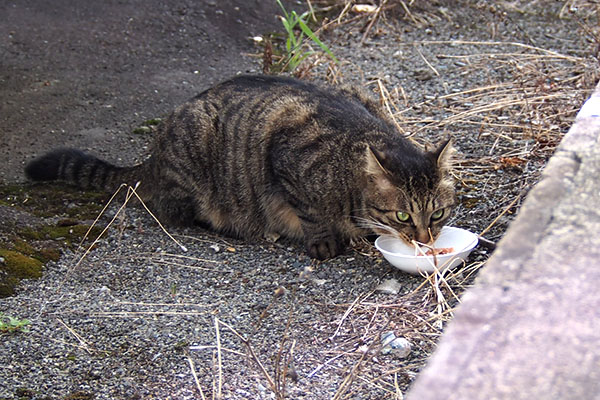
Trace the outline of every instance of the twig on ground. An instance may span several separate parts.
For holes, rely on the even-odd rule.
[[[190,370],[194,380],[197,389],[200,394],[202,400],[206,400],[206,398],[200,384],[195,368],[193,361],[189,355],[186,355],[188,363],[190,367]]]
[[[112,204],[112,202],[116,196],[120,193],[121,189],[127,185],[122,184],[112,195],[105,205],[103,207],[101,211],[100,211],[80,242],[78,246],[77,250],[81,250],[83,244],[88,237],[92,230],[96,225],[99,221],[99,220],[106,211],[108,207]],[[102,232],[103,234],[106,229]]]
[[[142,199],[137,193],[136,190],[139,184],[139,181],[134,188],[130,187],[129,188],[141,203],[143,207],[155,221],[159,226],[164,233],[179,247],[182,251],[187,252],[187,248],[171,235],[164,227],[160,221],[150,210]]]
[[[194,346],[189,346],[189,350],[215,350],[216,352],[216,345],[209,345],[205,346],[201,345],[192,345]],[[231,349],[223,347],[221,347],[221,351],[240,356],[245,357],[247,354]]]
[[[398,384],[398,378],[397,373],[398,372],[394,373],[394,387],[396,391],[396,400],[403,400],[404,398],[404,397],[400,388]]]
[[[201,312],[169,311],[108,311],[106,312],[97,312],[89,313],[90,317],[103,317],[107,318],[118,317],[134,317],[138,318],[141,316],[148,315],[152,316],[163,315],[190,316],[197,316],[210,314],[210,311]]]
[[[507,207],[487,226],[479,235],[479,236],[483,236],[484,235],[497,223],[499,219],[503,216],[520,200],[521,196],[521,194],[520,194],[515,197]]]
[[[263,365],[251,346],[250,341],[243,336],[236,330],[230,325],[222,321],[217,318],[215,318],[216,323],[224,326],[230,330],[234,335],[240,339],[247,349],[250,354],[251,358],[259,368],[262,374],[267,380],[269,386],[278,399],[283,399],[278,391],[277,386],[272,378]]]
[[[93,354],[93,350],[92,349],[85,339],[80,335],[73,329],[66,324],[62,319],[58,318],[57,317],[57,321],[65,327],[78,341],[80,343],[82,348],[85,349],[88,354]]]
[[[434,73],[437,77],[440,77],[441,75],[425,57],[417,45],[415,45],[415,49],[419,55],[425,63]]]
[[[379,343],[378,338],[374,337],[369,345],[362,353],[360,358],[354,365],[350,371],[346,376],[338,388],[332,400],[339,400],[346,394],[355,378],[356,378],[361,366],[366,358],[371,352]],[[391,322],[389,319],[381,329],[381,331],[385,331],[390,323]]]
[[[557,52],[530,45],[517,42],[507,42],[485,41],[448,40],[444,41],[420,41],[412,43],[417,43],[427,45],[441,44],[462,45],[494,46],[511,46],[523,48],[529,50],[535,51],[540,53],[550,55],[573,62],[578,62],[584,59],[580,57],[569,56],[561,54]]]
[[[375,340],[374,340],[367,351],[363,352],[360,358],[355,364],[350,371],[346,376],[338,388],[332,400],[340,400],[349,388],[353,381],[358,371],[370,349],[375,344]]]
[[[219,321],[215,316],[214,321],[215,335],[216,341],[217,363],[218,372],[217,389],[216,393],[217,399],[221,399],[222,397],[223,374],[222,365],[222,359],[221,344],[219,324]]]
[[[391,99],[389,92],[385,87],[381,79],[377,79],[378,86],[380,95],[386,109],[394,124],[403,135],[405,131],[401,124],[397,121],[395,114],[391,110],[390,104],[398,111],[399,111],[395,104]]]
[[[76,269],[81,263],[93,248],[102,236],[109,228],[114,222],[122,211],[126,206],[132,195],[128,187],[126,198],[109,223],[105,227],[99,235],[85,251],[83,255],[79,259],[73,268]],[[113,195],[109,201],[96,219],[97,222],[100,217],[123,187],[126,187],[126,185],[122,184]],[[90,230],[91,228],[95,225],[91,225]]]
[[[360,44],[362,45],[366,39],[371,29],[374,24],[378,19],[380,14],[388,0],[382,0],[372,16],[371,17],[368,25],[361,39]]]
[[[373,292],[369,292],[369,293],[357,296],[356,298],[348,308],[344,314],[342,316],[334,333],[329,338],[329,340],[333,340],[336,337],[340,330],[342,325],[345,320],[350,314],[356,306],[358,304],[367,298],[371,296]]]
[[[321,370],[326,366],[332,362],[348,354],[346,353],[341,353],[329,359],[323,363],[318,366],[307,375],[307,378],[311,378],[314,376]]]

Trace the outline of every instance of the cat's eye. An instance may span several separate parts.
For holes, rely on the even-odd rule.
[[[444,209],[438,209],[440,210],[436,210],[431,216],[431,220],[437,220],[441,218],[444,214]]]
[[[410,219],[410,215],[408,213],[400,211],[399,211],[397,212],[396,213],[396,218],[401,222],[406,222]]]

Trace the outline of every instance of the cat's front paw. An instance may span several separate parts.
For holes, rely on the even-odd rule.
[[[321,260],[325,260],[337,256],[343,250],[343,246],[334,238],[326,238],[318,240],[309,240],[307,244],[307,250],[310,257],[315,258]]]

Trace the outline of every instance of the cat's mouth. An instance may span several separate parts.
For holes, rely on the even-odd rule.
[[[410,233],[399,230],[387,224],[371,218],[358,218],[357,220],[360,227],[370,230],[378,235],[386,235],[395,237],[410,245],[414,245],[416,243],[420,245],[430,245],[435,242],[440,232],[434,232],[429,228],[425,231],[419,231],[415,229],[415,231]]]
[[[433,235],[430,229],[428,232],[423,234],[416,234],[413,236],[400,232],[398,233],[397,237],[406,243],[412,245],[416,244],[421,245],[430,245],[434,243],[438,235]]]
[[[404,232],[398,230],[386,225],[382,226],[371,226],[371,228],[376,234],[381,235],[390,235],[396,237],[404,242],[409,245],[419,244],[420,245],[432,245],[440,234],[435,234],[429,229],[425,232],[415,232],[411,234]]]

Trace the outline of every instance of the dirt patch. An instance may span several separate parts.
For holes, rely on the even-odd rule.
[[[31,320],[30,333],[3,337],[2,365],[10,365],[1,380],[7,384],[0,395],[11,398],[23,392],[61,398],[74,393],[104,398],[184,398],[188,397],[330,399],[398,399],[404,393],[431,353],[461,294],[490,254],[483,247],[475,251],[467,266],[442,277],[423,278],[407,275],[391,268],[369,243],[360,243],[343,256],[318,264],[307,258],[300,247],[290,243],[240,242],[202,231],[169,229],[172,239],[140,208],[125,207],[90,253],[67,249],[59,262],[48,263],[43,278],[22,284],[18,295],[0,301],[0,312]],[[432,143],[451,135],[461,155],[456,174],[462,202],[452,223],[495,240],[499,239],[595,82],[597,42],[585,22],[594,15],[585,6],[569,12],[574,2],[535,2],[490,6],[485,2],[438,3],[422,9],[400,10],[407,3],[387,1],[388,9],[370,14],[347,12],[321,36],[341,62],[338,66],[309,59],[300,72],[316,80],[344,82],[369,87],[387,106],[404,133],[421,143]],[[390,331],[408,341],[413,349],[406,358],[382,351],[382,335]],[[380,293],[376,287],[390,278],[400,283],[397,293]],[[261,49],[256,48],[257,57],[244,60],[260,71]],[[115,203],[100,225],[108,224],[121,206]],[[162,111],[150,108],[140,121],[162,116]],[[342,13],[342,7],[331,9],[330,22]]]

